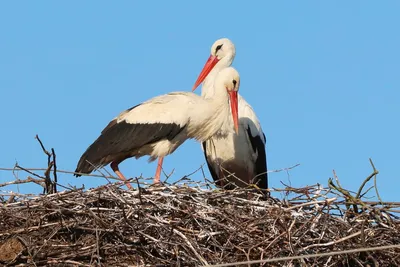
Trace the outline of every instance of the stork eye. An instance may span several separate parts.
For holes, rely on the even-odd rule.
[[[216,53],[222,48],[223,44],[219,45],[216,47],[215,53]]]
[[[237,82],[238,81],[234,80],[232,82],[234,86],[235,88],[237,83]]]

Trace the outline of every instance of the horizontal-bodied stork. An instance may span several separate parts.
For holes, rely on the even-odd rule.
[[[150,155],[149,162],[159,158],[159,163],[157,169],[158,176],[154,176],[154,183],[159,183],[161,166],[164,157],[172,153],[188,139],[194,138],[202,143],[218,131],[228,116],[232,116],[233,121],[232,130],[238,131],[238,107],[237,92],[239,88],[240,81],[238,72],[233,68],[227,68],[220,72],[215,79],[215,98],[206,99],[191,92],[174,92],[156,97],[122,112],[106,126],[99,137],[87,149],[80,158],[75,171],[77,177],[82,173],[90,173],[94,170],[111,163],[111,168],[121,180],[126,181],[125,177],[119,170],[118,165],[126,159],[132,157],[139,158],[145,155]],[[133,187],[127,183],[128,189]]]
[[[239,132],[237,136],[231,129],[232,121],[228,116],[224,117],[226,121],[221,129],[211,138],[202,143],[204,153],[211,175],[218,186],[227,188],[242,187],[246,187],[250,184],[254,184],[263,189],[268,189],[267,163],[265,147],[266,139],[258,119],[251,106],[247,103],[243,97],[239,95],[238,100]],[[232,65],[235,55],[235,46],[228,38],[223,38],[216,41],[211,48],[211,54],[198,77],[192,90],[193,91],[204,81],[201,94],[206,99],[217,97],[217,91],[214,82],[219,72]]]

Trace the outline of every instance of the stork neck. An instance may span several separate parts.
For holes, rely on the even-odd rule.
[[[200,131],[204,133],[201,141],[205,141],[223,128],[227,128],[228,129],[232,128],[232,132],[234,132],[233,127],[230,127],[230,119],[226,119],[231,115],[229,101],[229,96],[224,86],[216,86],[213,97],[205,98],[205,100],[208,104],[208,108],[204,108],[207,110],[207,116],[206,122],[202,127]]]
[[[217,75],[221,70],[230,66],[232,66],[231,65],[233,61],[234,57],[233,55],[231,56],[227,56],[221,59],[214,67],[207,76],[204,81],[202,87],[201,95],[205,98],[210,98],[214,97],[215,90],[214,87],[214,82]]]

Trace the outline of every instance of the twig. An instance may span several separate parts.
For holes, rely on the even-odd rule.
[[[47,164],[48,166],[44,173],[45,179],[45,186],[43,194],[44,193],[53,193],[57,192],[56,183],[57,185],[57,178],[58,177],[54,176],[54,181],[51,180],[50,173],[51,169],[55,166],[53,171],[56,175],[56,168],[55,163],[56,165],[55,158],[55,153],[53,147],[52,149],[52,153],[46,150],[43,143],[37,134],[36,134],[35,138],[39,143],[42,150],[47,156]],[[51,159],[53,156],[53,162]]]
[[[284,168],[273,170],[268,170],[268,173],[278,172],[287,171],[291,170],[301,165],[300,164],[299,162],[298,164],[296,164],[290,167]]]
[[[38,178],[45,180],[46,178],[37,174],[33,172],[18,165],[18,163],[16,163],[14,169],[19,169],[28,173]],[[47,170],[47,169],[48,168],[44,169]]]
[[[33,182],[44,187],[44,180],[39,179],[35,179],[29,176],[28,175],[27,179],[23,180],[16,180],[8,182],[2,183],[1,182],[0,187],[8,186],[10,185],[21,184]]]
[[[53,162],[54,163],[53,168],[53,174],[55,185],[55,192],[57,192],[56,186],[58,182],[57,171],[56,155],[54,148],[50,149],[52,150]]]
[[[364,187],[366,184],[368,182],[379,173],[375,168],[375,167],[371,159],[369,159],[370,162],[373,169],[373,172],[364,180],[359,189],[355,197],[356,199],[360,198],[360,196]],[[379,195],[378,193],[377,191],[377,195]],[[375,186],[376,188],[376,185]]]
[[[299,207],[310,206],[320,204],[324,204],[329,205],[334,202],[338,198],[332,198],[321,201],[313,201],[305,203],[304,203],[287,208],[284,209],[287,210],[291,210],[301,208]]]
[[[313,244],[310,245],[302,248],[301,251],[305,251],[311,248],[316,247],[324,247],[334,245],[342,242],[360,235],[362,234],[362,231],[358,231],[358,232],[352,234],[348,236],[342,238],[338,240],[333,241],[325,243]]]
[[[48,157],[48,161],[47,165],[50,165],[51,158],[51,154],[46,150],[41,140],[37,134],[36,133],[35,139],[37,139],[43,151]]]
[[[374,176],[374,185],[377,197],[380,202],[383,203],[383,202],[380,196],[377,185],[377,176],[379,173],[378,169],[377,171],[374,164],[372,161],[372,159],[369,159],[372,167],[374,171],[375,175]]]
[[[177,234],[184,239],[184,240],[196,256],[203,264],[208,265],[208,263],[196,250],[190,242],[185,235],[184,235],[179,231],[175,229],[173,229],[173,232]]]
[[[309,254],[305,255],[294,256],[275,258],[259,260],[240,262],[221,264],[209,265],[206,267],[217,267],[238,266],[248,264],[268,263],[271,262],[287,261],[291,260],[302,259],[331,256],[362,252],[371,251],[376,251],[389,249],[400,248],[400,244],[396,245],[393,245],[373,247],[353,249],[340,251],[336,251],[324,253]]]

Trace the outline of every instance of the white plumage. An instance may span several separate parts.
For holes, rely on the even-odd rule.
[[[81,173],[88,173],[111,162],[111,168],[121,179],[126,180],[118,168],[118,164],[127,158],[134,157],[138,158],[145,155],[150,155],[150,162],[159,157],[159,166],[156,172],[160,173],[163,157],[174,152],[186,140],[192,138],[202,142],[215,134],[229,115],[231,108],[236,131],[237,131],[237,92],[240,82],[238,72],[233,68],[228,68],[219,74],[215,81],[215,97],[211,99],[205,99],[191,92],[175,92],[155,97],[121,113],[108,124],[97,139],[85,152],[81,157],[75,172],[77,177]],[[159,178],[156,173],[155,182],[159,182]]]
[[[224,122],[223,118],[230,116],[230,109],[228,100],[223,94],[219,94],[217,101],[204,101],[204,99],[192,93],[186,92],[174,92],[152,98],[131,110],[121,114],[115,119],[117,123],[125,122],[131,125],[142,124],[145,128],[148,124],[157,125],[172,125],[179,128],[179,132],[171,140],[165,139],[142,146],[135,155],[136,158],[146,155],[150,155],[149,162],[153,161],[159,157],[164,157],[173,152],[187,139],[192,138],[202,142],[208,139],[213,133],[219,129],[220,125]],[[218,92],[226,94],[223,90]],[[232,132],[234,130],[232,123]]]
[[[267,165],[265,148],[266,140],[259,121],[252,107],[247,103],[243,97],[239,95],[238,100],[239,132],[238,136],[231,131],[232,120],[227,116],[225,122],[219,131],[208,140],[202,144],[207,163],[211,174],[218,185],[233,188],[232,184],[241,187],[245,187],[249,184],[256,184],[261,188],[268,189]],[[207,99],[216,97],[216,89],[214,86],[215,79],[220,72],[231,65],[235,56],[235,46],[229,39],[224,38],[216,41],[211,48],[211,54],[197,80],[193,88],[194,91],[203,81],[202,92],[202,96]]]

